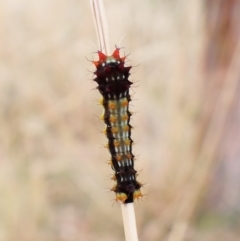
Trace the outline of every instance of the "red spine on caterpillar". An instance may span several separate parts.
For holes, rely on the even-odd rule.
[[[111,190],[116,193],[116,200],[125,203],[130,203],[143,196],[140,191],[142,184],[136,180],[137,173],[134,167],[134,156],[132,153],[132,146],[131,131],[132,127],[130,124],[131,113],[129,111],[129,103],[131,99],[129,92],[130,87],[132,83],[129,79],[131,67],[124,67],[126,57],[120,57],[120,49],[116,48],[112,55],[107,56],[99,50],[98,53],[99,59],[92,62],[96,66],[96,70],[94,73],[97,77],[93,80],[99,84],[97,88],[104,98],[100,102],[104,108],[104,112],[101,118],[105,122],[106,126],[104,132],[108,138],[108,142],[106,146],[108,148],[111,155],[111,159],[110,164],[115,173],[112,179],[117,183],[114,186]]]

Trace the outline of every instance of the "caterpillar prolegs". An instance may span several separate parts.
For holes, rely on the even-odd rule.
[[[134,156],[132,153],[132,146],[131,131],[132,127],[130,124],[130,120],[131,114],[129,110],[129,103],[131,99],[129,92],[130,87],[132,83],[129,79],[131,66],[127,67],[124,66],[126,57],[120,57],[119,53],[120,49],[116,47],[116,48],[112,55],[108,56],[98,50],[98,60],[93,62],[96,68],[95,74],[96,76],[94,80],[98,84],[97,88],[103,97],[100,102],[104,108],[104,112],[100,118],[105,122],[106,126],[104,132],[108,138],[108,142],[107,146],[111,155],[111,159],[110,164],[115,173],[112,179],[117,183],[110,189],[116,193],[116,200],[125,203],[130,203],[142,196],[140,189],[142,185],[136,179],[137,172],[134,168]]]

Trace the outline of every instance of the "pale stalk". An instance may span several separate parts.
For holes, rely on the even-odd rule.
[[[98,41],[99,46],[101,51],[105,53],[107,55],[110,53],[109,44],[107,19],[106,18],[104,7],[102,0],[90,0],[95,25]]]
[[[126,241],[138,241],[138,237],[137,233],[136,222],[135,216],[134,205],[133,203],[130,203],[126,204],[121,204],[121,208],[122,212],[124,226],[125,234]]]

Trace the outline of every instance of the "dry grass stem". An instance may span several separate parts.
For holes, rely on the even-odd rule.
[[[134,203],[130,203],[128,204],[121,204],[121,208],[122,212],[124,226],[125,236],[126,241],[138,241],[138,237],[137,232],[135,214],[134,207]]]
[[[106,55],[110,54],[109,42],[109,38],[107,21],[104,9],[104,5],[102,1],[103,0],[90,0],[92,8],[92,12],[93,14],[96,31],[99,45],[101,51],[103,51]]]
[[[221,89],[218,99],[215,104],[215,106],[211,120],[204,139],[202,147],[199,154],[198,160],[196,161],[197,165],[194,166],[187,184],[183,192],[182,197],[183,197],[178,209],[177,219],[173,225],[172,232],[170,233],[168,241],[180,241],[184,240],[187,229],[188,224],[198,203],[198,201],[207,184],[208,177],[212,169],[212,165],[214,165],[215,157],[217,152],[217,148],[219,144],[223,134],[224,126],[229,115],[232,105],[238,94],[238,86],[240,82],[239,76],[240,56],[240,36],[237,45],[225,78],[223,87]]]

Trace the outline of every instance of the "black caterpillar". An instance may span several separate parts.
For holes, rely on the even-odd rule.
[[[104,112],[100,118],[105,121],[106,127],[104,131],[108,139],[108,144],[105,146],[108,148],[111,155],[111,159],[110,164],[115,173],[112,179],[117,183],[110,189],[116,193],[116,201],[120,201],[124,203],[132,203],[134,200],[142,197],[140,189],[143,185],[136,180],[137,172],[134,168],[134,156],[132,153],[132,146],[131,131],[132,127],[130,124],[131,113],[129,111],[129,103],[131,99],[129,92],[132,83],[129,79],[131,66],[127,67],[124,66],[126,57],[120,57],[119,53],[120,49],[117,47],[111,56],[106,56],[103,52],[98,51],[99,60],[92,62],[96,66],[96,70],[94,73],[97,77],[93,80],[99,84],[97,88],[103,97],[100,102],[104,108]]]

